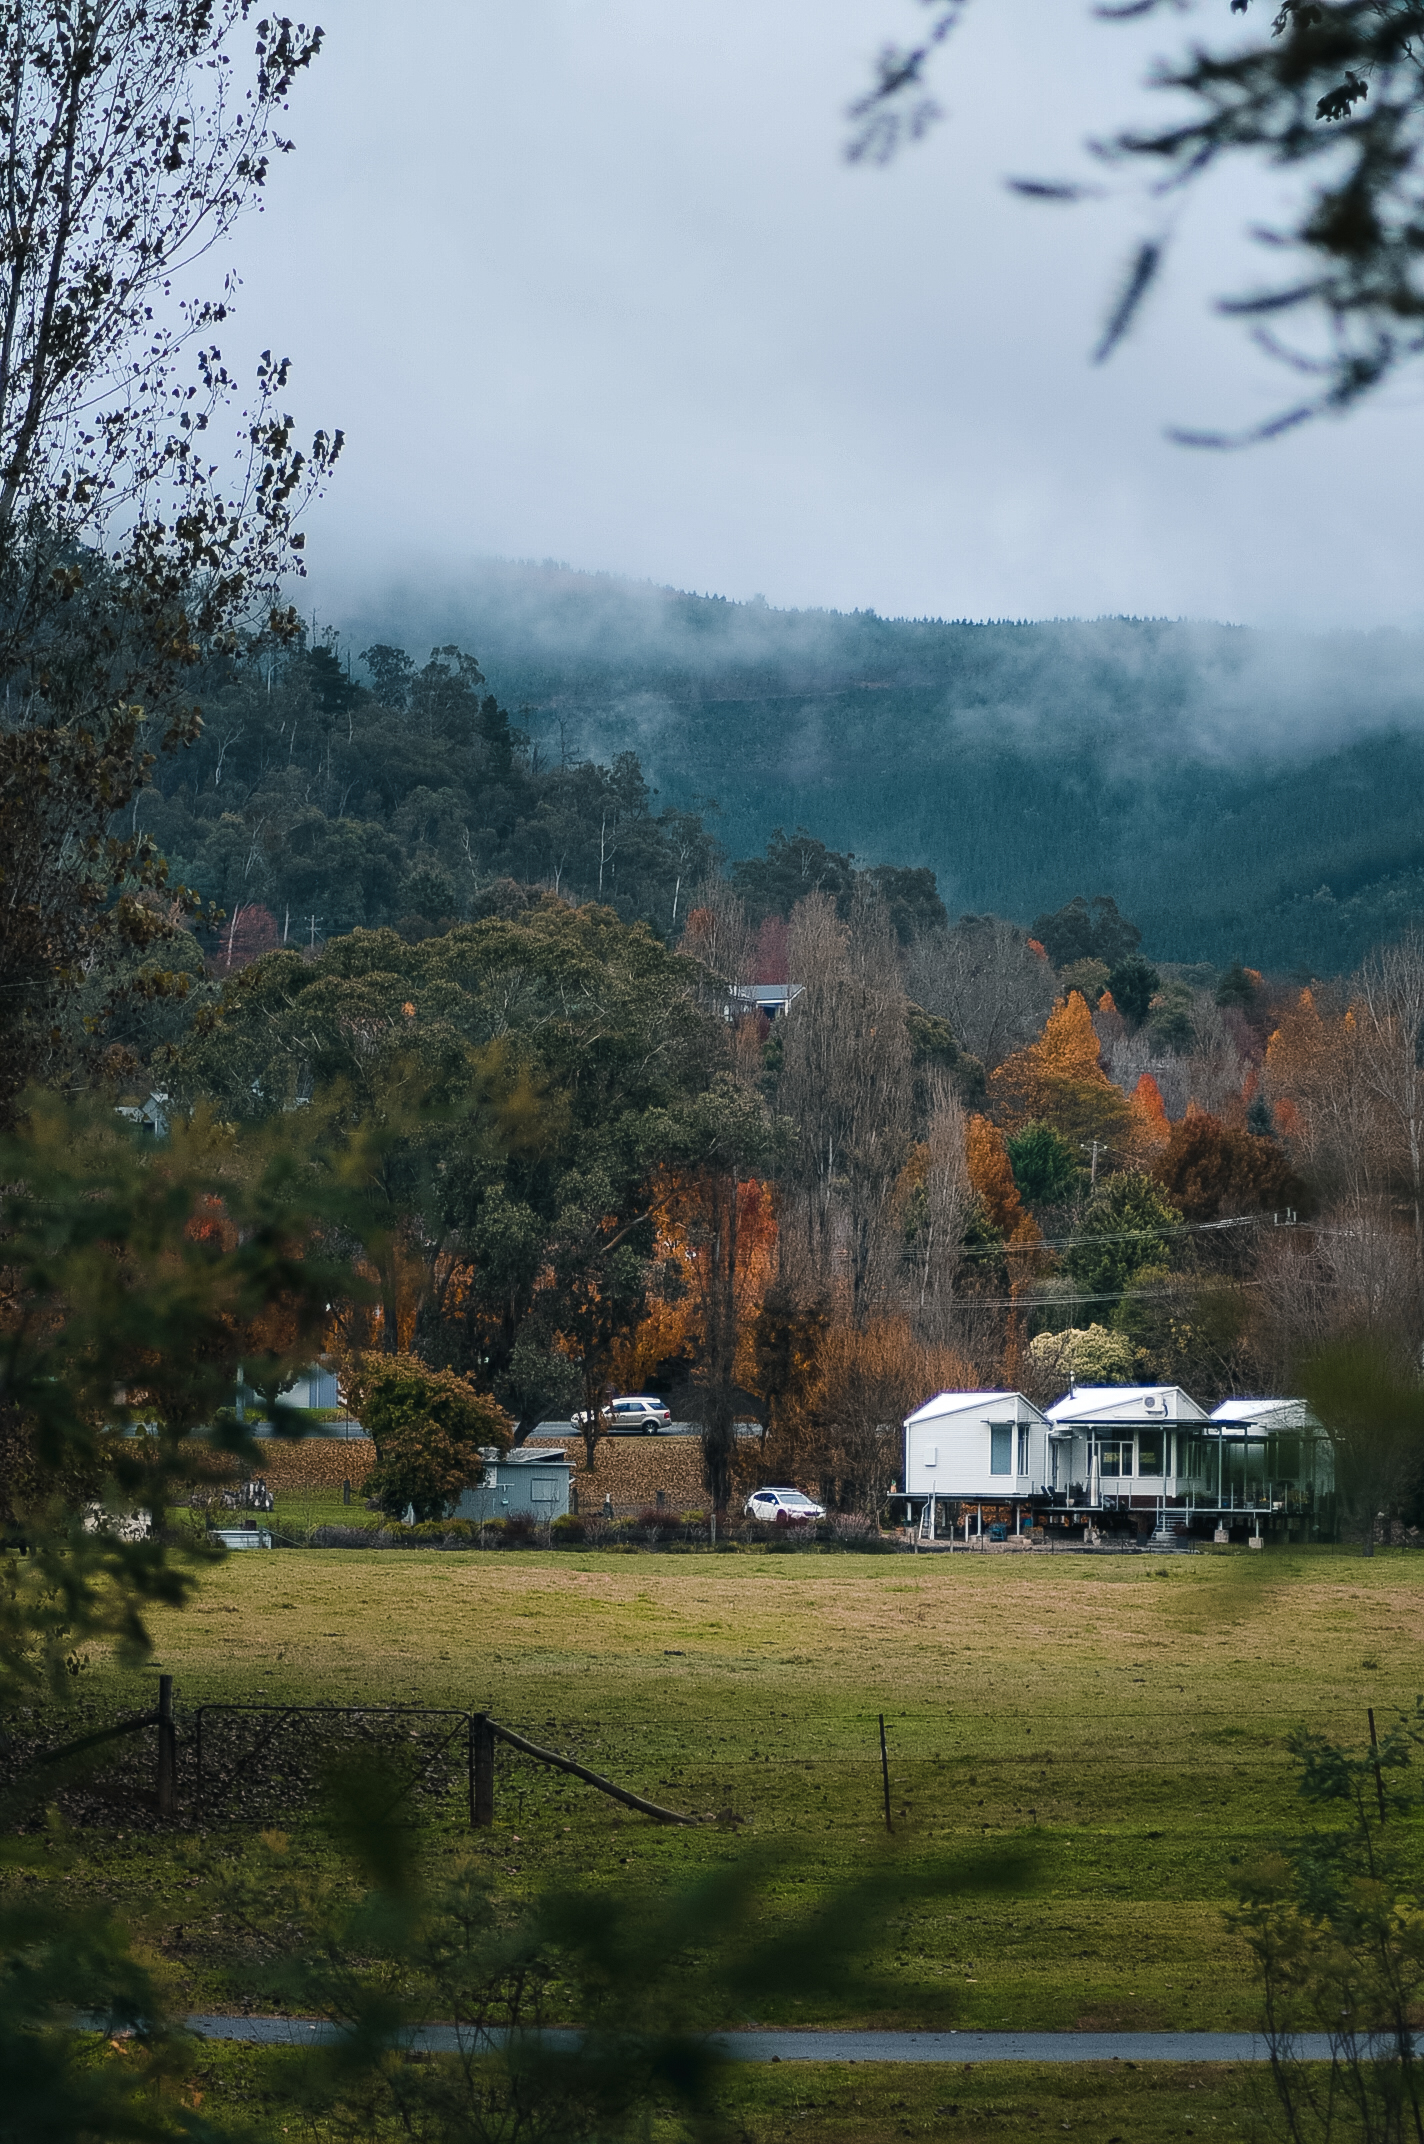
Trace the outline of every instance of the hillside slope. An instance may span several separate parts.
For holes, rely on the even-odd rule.
[[[541,566],[487,565],[446,596],[412,590],[347,615],[343,634],[353,651],[384,638],[422,655],[434,641],[455,640],[477,654],[495,690],[550,753],[605,759],[633,747],[666,804],[716,798],[718,835],[731,855],[758,850],[774,827],[801,824],[864,861],[930,865],[951,911],[990,909],[1024,919],[1079,892],[1110,891],[1140,922],[1157,957],[1334,969],[1424,907],[1424,640],[1399,634],[1306,639],[1210,625],[1137,620],[982,624],[883,620],[872,614],[786,613]]]

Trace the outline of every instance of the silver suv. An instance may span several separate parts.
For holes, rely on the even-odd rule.
[[[654,1397],[638,1396],[624,1396],[609,1402],[600,1412],[600,1417],[606,1428],[614,1434],[654,1434],[670,1425],[672,1414],[664,1402]],[[580,1429],[588,1426],[589,1418],[587,1411],[572,1415],[573,1426]]]

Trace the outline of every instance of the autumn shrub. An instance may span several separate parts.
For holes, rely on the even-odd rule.
[[[1173,1126],[1168,1144],[1153,1165],[1152,1174],[1190,1221],[1200,1221],[1261,1209],[1307,1208],[1308,1194],[1279,1141],[1225,1125],[1205,1111],[1193,1111]]]
[[[564,1514],[553,1521],[550,1529],[552,1545],[559,1547],[569,1547],[583,1545],[587,1538],[587,1522],[578,1514]]]

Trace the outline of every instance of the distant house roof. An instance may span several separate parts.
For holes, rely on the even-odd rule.
[[[169,1093],[154,1091],[142,1105],[119,1105],[115,1112],[129,1122],[161,1138],[166,1137],[169,1130]]]
[[[1263,1432],[1322,1428],[1318,1420],[1304,1400],[1276,1397],[1225,1400],[1213,1411],[1210,1419],[1224,1428],[1255,1429]]]
[[[1047,1410],[1047,1419],[1056,1425],[1089,1424],[1147,1424],[1171,1421],[1207,1422],[1207,1413],[1179,1387],[1170,1385],[1077,1387]]]
[[[1043,1420],[1042,1412],[1017,1391],[992,1390],[980,1392],[943,1392],[926,1402],[905,1420],[906,1427],[963,1411],[979,1411],[990,1406],[1000,1406],[1010,1403],[1026,1409],[1037,1419]]]
[[[804,985],[792,983],[753,983],[730,985],[730,995],[771,1016],[786,1009],[788,1005],[804,992]]]

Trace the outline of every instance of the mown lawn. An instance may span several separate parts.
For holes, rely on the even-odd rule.
[[[93,1685],[143,1703],[158,1667],[175,1675],[181,1707],[212,1699],[474,1706],[675,1809],[740,1818],[691,1830],[658,1827],[574,1782],[502,1750],[496,1829],[469,1835],[455,1808],[437,1828],[440,1853],[471,1847],[511,1894],[566,1880],[660,1883],[744,1851],[771,1853],[764,1880],[769,1912],[781,1912],[889,1856],[927,1884],[946,1856],[1021,1842],[1033,1852],[1034,1875],[1013,1896],[927,1895],[896,1917],[864,1988],[827,2007],[788,1988],[759,2021],[933,2027],[1249,2027],[1256,2020],[1247,1964],[1223,1917],[1235,1868],[1303,1822],[1284,1739],[1296,1723],[1362,1737],[1366,1711],[1410,1706],[1424,1685],[1422,1565],[1407,1550],[1363,1558],[1318,1550],[1110,1560],[1046,1557],[274,1550],[236,1555],[204,1577],[193,1605],[154,1616],[158,1662],[141,1676],[95,1667]],[[197,2007],[235,1999],[223,1961],[222,1832],[203,1841],[200,1882],[189,1865],[200,1844],[116,1828],[78,1841],[76,1877],[138,1913]],[[886,1714],[895,1837],[883,1832],[877,1717]],[[262,2002],[260,1970],[243,2000]]]

